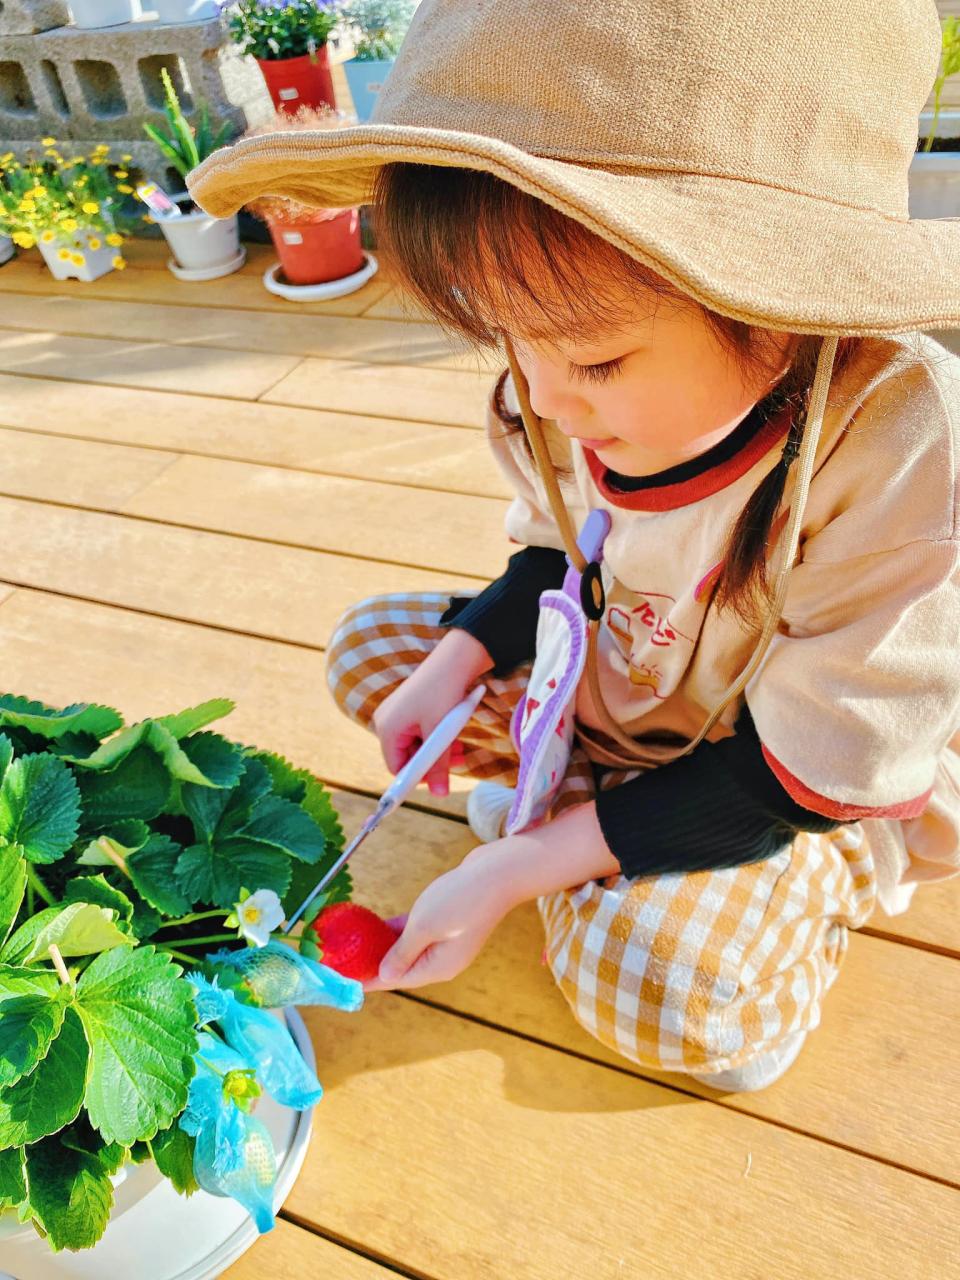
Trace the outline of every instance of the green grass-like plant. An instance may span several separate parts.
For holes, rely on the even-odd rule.
[[[198,124],[195,130],[187,121],[168,70],[163,67],[161,74],[164,91],[164,112],[170,131],[166,135],[149,123],[144,124],[144,131],[171,164],[184,179],[205,159],[229,140],[233,131],[228,123],[215,132],[211,128],[208,105],[203,101],[198,107]]]

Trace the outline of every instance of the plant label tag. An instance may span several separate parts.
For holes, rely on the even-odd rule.
[[[299,90],[293,86],[289,88],[283,88],[278,91],[278,97],[283,101],[291,101],[299,98]]]
[[[285,244],[294,245],[298,245],[303,243],[303,237],[301,233],[296,231],[284,231],[282,234],[282,239]]]
[[[141,201],[146,204],[153,214],[161,220],[174,218],[182,216],[182,211],[167,195],[160,187],[153,183],[141,183],[136,188],[136,194]]]

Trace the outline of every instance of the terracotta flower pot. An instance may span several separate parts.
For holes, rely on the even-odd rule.
[[[359,210],[347,209],[321,221],[294,223],[269,221],[268,225],[286,280],[295,285],[309,285],[340,279],[356,272],[363,266],[364,260],[361,244]]]
[[[257,60],[276,110],[292,114],[303,106],[315,108],[326,105],[336,110],[336,103],[329,63],[328,49],[325,45],[317,49],[314,61],[309,54],[293,58],[274,60]]]

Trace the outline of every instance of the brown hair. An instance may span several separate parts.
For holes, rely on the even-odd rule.
[[[444,329],[481,350],[498,347],[500,331],[529,338],[570,337],[624,322],[643,291],[656,298],[656,305],[699,306],[721,346],[743,374],[777,373],[784,357],[767,329],[731,319],[699,304],[663,277],[552,206],[487,173],[453,167],[400,163],[382,166],[377,176],[373,198],[378,241],[403,289],[432,314]],[[767,572],[768,537],[783,494],[789,467],[799,448],[822,339],[819,335],[794,335],[789,368],[758,406],[765,421],[792,403],[795,411],[782,457],[750,496],[729,537],[713,598],[719,609],[730,608],[750,626],[757,626],[770,599]],[[840,339],[833,371],[838,375],[856,354],[860,338]],[[510,430],[522,430],[522,419],[507,412],[498,396],[498,414]],[[623,283],[630,285],[631,303],[624,303]],[[525,318],[522,334],[516,330],[519,309]]]

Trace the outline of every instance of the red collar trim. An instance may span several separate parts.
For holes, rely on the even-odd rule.
[[[788,434],[792,418],[792,406],[786,406],[781,413],[766,423],[735,456],[684,481],[625,493],[610,487],[606,480],[607,469],[592,450],[583,449],[592,479],[604,499],[613,505],[627,509],[657,512],[675,509],[707,498],[727,487],[745,474]]]

